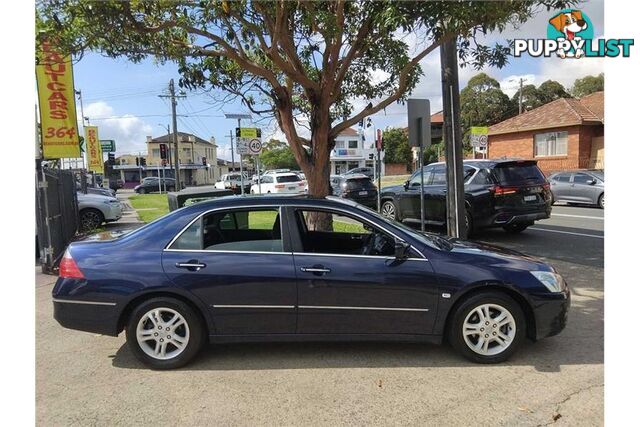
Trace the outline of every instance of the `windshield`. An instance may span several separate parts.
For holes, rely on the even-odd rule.
[[[294,174],[290,175],[277,176],[275,181],[279,183],[296,182],[301,181],[300,177]]]

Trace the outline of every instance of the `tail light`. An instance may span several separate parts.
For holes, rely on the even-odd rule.
[[[285,185],[283,184],[277,184],[276,183],[275,188],[280,189],[286,188],[285,187]]]
[[[511,187],[495,186],[494,189],[494,194],[497,195],[504,195],[513,194],[518,192],[518,187]]]
[[[60,263],[59,268],[59,277],[63,278],[84,279],[84,276],[74,259],[72,257],[68,249],[67,249]]]
[[[299,181],[298,186],[304,186],[305,185],[304,182],[300,182]]]

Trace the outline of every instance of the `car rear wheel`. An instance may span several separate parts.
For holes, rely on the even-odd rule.
[[[507,295],[499,292],[487,292],[474,295],[464,301],[455,309],[448,333],[450,343],[458,352],[471,361],[478,363],[498,363],[507,360],[517,349],[521,344],[525,336],[526,326],[524,314],[519,304]]]
[[[139,188],[141,189],[138,189],[138,193],[141,194],[145,194],[146,192],[147,191],[143,188]]]
[[[393,220],[398,220],[397,211],[395,205],[392,201],[389,200],[384,202],[383,203],[381,207],[381,214],[386,218]]]
[[[190,306],[182,301],[167,297],[160,297],[145,301],[134,309],[129,319],[126,331],[127,343],[136,357],[146,365],[154,369],[173,369],[183,366],[193,359],[201,348],[204,341],[204,331],[203,326],[198,316]]]
[[[465,237],[469,238],[473,235],[474,231],[474,227],[473,220],[472,216],[468,210],[465,210],[465,225],[467,232],[467,236]]]
[[[602,193],[598,199],[598,206],[602,209],[604,209],[605,205],[604,192],[603,195]]]
[[[79,215],[80,223],[80,227],[82,231],[89,231],[98,228],[104,221],[104,215],[99,210],[91,208],[87,208],[82,210]]]
[[[516,234],[521,232],[525,230],[531,224],[511,224],[503,226],[503,228],[507,233]]]

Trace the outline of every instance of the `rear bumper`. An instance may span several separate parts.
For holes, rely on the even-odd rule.
[[[551,213],[551,206],[533,210],[524,211],[520,210],[500,210],[491,216],[490,220],[487,225],[492,226],[502,226],[512,224],[517,224],[526,223],[530,224],[536,221],[549,218]]]
[[[535,295],[531,297],[533,310],[536,324],[535,340],[556,335],[560,333],[565,327],[567,323],[568,315],[571,302],[571,295],[568,286],[564,292],[551,294],[539,295]]]
[[[119,307],[114,303],[61,298],[53,298],[54,318],[61,326],[71,329],[113,336],[118,336],[118,331]]]

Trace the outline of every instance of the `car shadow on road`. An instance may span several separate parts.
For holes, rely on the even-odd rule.
[[[181,370],[227,371],[232,370],[316,369],[371,368],[424,368],[479,367],[460,356],[447,344],[441,346],[417,343],[361,342],[332,343],[275,343],[219,344],[206,347],[195,360]],[[568,326],[560,335],[534,342],[527,340],[516,354],[506,363],[492,366],[531,366],[540,372],[558,372],[566,365],[604,364],[604,344],[603,301],[597,298],[581,297],[571,307]],[[112,365],[117,368],[132,369],[147,369],[124,344],[112,357]]]

